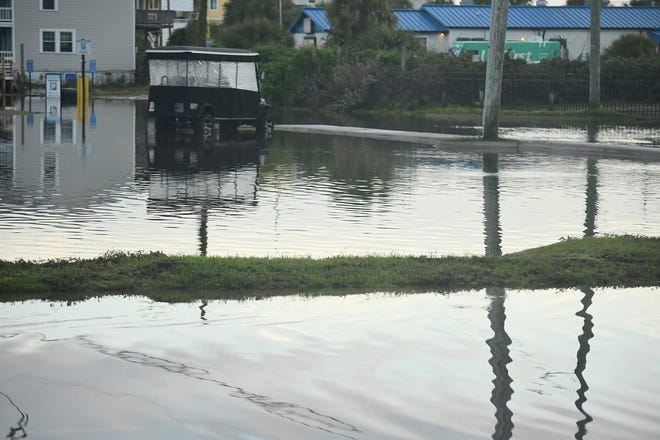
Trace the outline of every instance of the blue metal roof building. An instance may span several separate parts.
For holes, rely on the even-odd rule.
[[[426,4],[418,10],[394,9],[397,20],[397,27],[402,30],[414,32],[419,40],[430,50],[445,52],[451,49],[454,42],[461,40],[488,40],[491,16],[491,6],[465,6]],[[566,56],[573,58],[585,56],[589,47],[590,7],[555,7],[511,6],[508,13],[507,40],[547,41],[551,39],[558,39],[566,43]],[[605,49],[615,40],[625,33],[644,34],[658,42],[660,38],[660,7],[606,7],[601,10],[601,48]],[[331,27],[325,8],[304,8],[288,29],[298,46],[306,44],[322,45]]]
[[[392,10],[397,18],[397,29],[422,33],[427,32],[433,33],[446,32],[447,28],[428,14],[421,10],[399,9]]]
[[[398,29],[416,32],[440,32],[447,31],[447,28],[436,21],[433,17],[421,10],[405,9],[394,9],[393,11],[397,19],[397,25]],[[302,12],[298,15],[287,31],[291,33],[298,33],[304,31],[304,19],[309,18],[313,25],[312,33],[329,32],[331,28],[325,8],[303,8]]]
[[[288,29],[288,33],[300,33],[304,32],[304,19],[309,17],[312,27],[312,33],[330,32],[331,26],[327,16],[325,8],[311,8],[307,7],[302,9],[301,13],[295,19]]]
[[[553,7],[511,6],[509,10],[507,28],[512,29],[520,28],[529,29],[590,29],[590,7]],[[491,6],[485,6],[424,5],[419,9],[424,12],[449,29],[460,28],[490,28]],[[643,29],[647,30],[660,29],[660,8],[654,7],[608,7],[601,10],[601,29]]]

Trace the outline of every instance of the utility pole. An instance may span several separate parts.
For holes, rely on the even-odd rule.
[[[491,24],[489,40],[489,49],[486,70],[486,77],[483,114],[483,138],[489,140],[494,140],[498,138],[498,133],[499,115],[501,104],[501,96],[504,56],[504,46],[506,35],[509,3],[508,0],[493,0],[491,7]]]
[[[590,39],[589,62],[589,105],[591,109],[596,109],[600,107],[600,32],[601,0],[590,0]]]

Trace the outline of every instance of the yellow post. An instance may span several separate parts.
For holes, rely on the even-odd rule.
[[[82,121],[84,113],[86,120],[90,112],[88,112],[89,106],[89,77],[85,76],[84,79],[84,90],[83,87],[83,77],[79,76],[77,78],[77,112],[78,120]]]

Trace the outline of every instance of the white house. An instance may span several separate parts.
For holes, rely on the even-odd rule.
[[[399,29],[413,31],[417,38],[425,39],[427,49],[439,52],[448,52],[456,41],[489,40],[491,11],[490,6],[464,6],[425,4],[418,10],[395,10]],[[542,41],[559,40],[565,43],[568,58],[575,59],[586,56],[589,51],[590,11],[589,7],[555,7],[513,6],[509,9],[506,40]],[[609,47],[613,41],[625,34],[642,34],[660,42],[660,7],[608,7],[601,10],[601,50]],[[324,8],[305,8],[288,29],[293,36],[296,47],[308,44],[320,46],[324,43],[331,28]]]
[[[411,31],[422,45],[429,50],[439,51],[443,48],[447,29],[430,16],[421,10],[407,9],[393,9],[394,14],[397,18],[397,27],[402,30]],[[331,26],[327,16],[325,8],[304,8],[287,30],[292,34],[295,47],[310,46],[323,46],[327,39]]]
[[[86,56],[86,62],[94,59],[96,66],[95,81],[100,82],[110,81],[117,82],[133,82],[135,69],[135,17],[136,9],[135,0],[94,1],[90,0],[13,0],[13,39],[12,50],[17,66],[21,66],[19,56],[22,55],[26,63],[31,59],[33,67],[32,80],[36,82],[44,82],[44,73],[51,72],[72,75],[81,71],[81,56],[77,51],[77,40],[91,40],[91,51]]]
[[[509,8],[506,40],[548,41],[552,39],[565,40],[569,59],[577,59],[585,56],[589,53],[590,7],[553,7],[513,6]],[[429,4],[421,7],[421,11],[425,12],[448,29],[445,49],[448,50],[454,42],[464,40],[489,40],[491,10],[490,6],[468,6],[434,5]],[[601,9],[601,50],[606,49],[614,41],[625,34],[641,34],[651,37],[654,30],[660,29],[660,8],[650,7],[607,7]]]

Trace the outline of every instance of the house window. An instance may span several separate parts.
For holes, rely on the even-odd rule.
[[[216,0],[210,0],[209,3],[209,9],[212,10],[218,10],[218,1]]]
[[[40,30],[41,48],[41,53],[74,53],[74,31],[70,30]]]
[[[58,9],[58,0],[40,0],[41,6],[40,10],[57,11]]]

